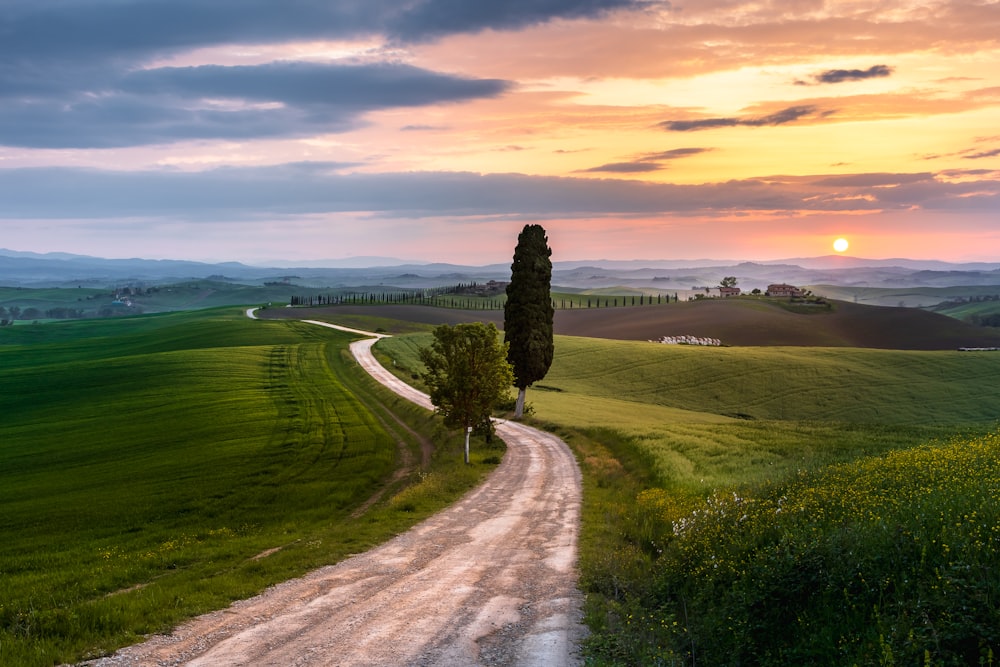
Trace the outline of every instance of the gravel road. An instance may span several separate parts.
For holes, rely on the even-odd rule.
[[[190,621],[167,636],[158,636],[87,665],[98,667],[145,665],[230,666],[237,665],[323,666],[372,665],[535,665],[549,667],[581,665],[577,650],[585,631],[580,620],[581,595],[576,587],[576,557],[581,491],[579,467],[566,444],[556,437],[518,423],[501,422],[496,432],[509,445],[503,461],[481,486],[467,494],[461,501],[378,548],[271,588],[260,595]],[[353,354],[366,369],[393,390],[429,408],[429,398],[398,380],[375,361],[370,351],[375,337],[352,343]]]

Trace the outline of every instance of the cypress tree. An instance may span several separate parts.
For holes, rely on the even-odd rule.
[[[553,333],[553,321],[554,311],[550,297],[552,264],[550,258],[551,254],[545,231],[541,225],[525,225],[519,236],[511,267],[511,279],[506,289],[507,298],[504,308],[504,341],[509,345],[508,358],[514,370],[514,385],[519,389],[515,410],[515,419],[523,415],[526,388],[545,376],[552,362],[554,352]]]

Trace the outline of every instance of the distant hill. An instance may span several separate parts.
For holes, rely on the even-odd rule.
[[[654,340],[662,336],[686,334],[720,339],[727,346],[796,346],[851,347],[911,350],[943,350],[964,347],[1000,347],[1000,329],[973,326],[943,315],[915,309],[895,308],[836,302],[833,311],[804,314],[791,312],[773,303],[749,299],[708,299],[660,306],[559,310],[555,312],[554,328],[556,334],[625,340]],[[502,328],[503,314],[498,311],[471,311],[434,308],[423,306],[337,306],[329,308],[284,308],[263,310],[262,317],[295,318],[365,315],[433,325],[475,321],[493,322]]]
[[[441,263],[409,263],[391,258],[373,257],[323,261],[312,266],[276,261],[277,266],[253,266],[237,262],[207,263],[180,260],[108,259],[64,253],[39,254],[0,249],[0,285],[34,287],[107,287],[129,283],[163,284],[210,278],[251,285],[293,278],[294,284],[312,287],[344,287],[368,285],[422,288],[461,283],[509,280],[510,263],[470,266]],[[797,285],[828,285],[858,288],[938,287],[1000,285],[1000,263],[953,264],[921,260],[874,260],[837,256],[761,262],[726,260],[646,260],[616,261],[606,260],[553,262],[552,286],[577,290],[623,288],[685,293],[719,285],[722,278],[734,275],[744,292],[781,282]]]
[[[806,258],[792,258],[774,261],[763,261],[762,264],[790,264],[812,269],[838,269],[868,267],[896,267],[911,270],[944,271],[958,270],[975,271],[992,271],[1000,267],[1000,263],[975,262],[965,263],[953,263],[936,260],[916,260],[904,258],[876,259],[859,258],[845,255],[825,255],[825,256]]]
[[[108,287],[127,284],[160,285],[207,279],[221,280],[248,285],[259,285],[288,278],[297,285],[316,287],[340,287],[376,285],[403,287],[431,287],[474,281],[485,282],[491,279],[506,280],[510,276],[509,264],[477,267],[442,264],[392,264],[388,258],[368,258],[373,261],[384,260],[387,265],[351,266],[354,261],[345,261],[342,267],[288,265],[264,267],[253,266],[237,262],[207,263],[180,260],[108,259],[62,253],[42,254],[17,252],[0,248],[0,286],[47,287]]]
[[[661,336],[686,334],[720,339],[724,344],[740,346],[759,346],[764,345],[852,347],[917,350],[954,349],[959,347],[1000,346],[1000,330],[973,326],[943,315],[914,309],[863,305],[836,301],[833,311],[804,314],[791,312],[773,304],[741,299],[712,299],[672,304],[668,307],[658,307],[559,311],[556,323],[557,332],[602,338],[642,340],[656,339]]]
[[[979,286],[971,285],[948,287],[928,287],[910,286],[888,287],[853,287],[830,285],[807,285],[814,294],[832,299],[872,305],[932,308],[939,313],[942,309],[941,304],[974,300],[992,299],[1000,305],[1000,283]]]

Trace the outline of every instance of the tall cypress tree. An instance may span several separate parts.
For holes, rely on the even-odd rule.
[[[508,358],[514,370],[514,385],[519,389],[515,411],[515,419],[523,415],[526,388],[545,376],[552,362],[554,350],[553,335],[553,320],[554,310],[550,298],[552,265],[545,230],[539,225],[526,225],[518,237],[511,268],[511,279],[506,289],[507,298],[504,308],[504,340],[509,345]]]

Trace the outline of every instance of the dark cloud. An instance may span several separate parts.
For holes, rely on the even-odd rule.
[[[926,182],[935,180],[935,174],[928,172],[918,172],[916,173],[876,173],[854,174],[826,177],[813,181],[817,185],[825,187],[829,186],[836,187],[883,187],[920,182]]]
[[[401,41],[424,41],[449,34],[494,29],[513,29],[554,19],[598,16],[607,11],[639,5],[641,0],[493,0],[489,2],[469,2],[465,0],[269,0],[77,0],[62,3],[44,0],[11,0],[0,11],[0,62],[15,62],[19,60],[93,60],[144,59],[152,55],[225,43],[268,43],[304,39],[330,39],[379,34]]]
[[[0,145],[57,148],[118,147],[196,139],[253,139],[345,131],[357,126],[361,114],[375,109],[416,106],[498,96],[510,86],[501,80],[459,78],[400,64],[358,64],[275,63],[256,66],[165,68],[141,70],[124,75],[106,89],[51,98],[35,97],[8,101],[0,107]],[[208,99],[232,102],[229,108],[204,101]]]
[[[364,111],[498,96],[509,87],[507,81],[466,79],[397,64],[341,66],[291,63],[238,67],[144,68],[156,61],[191,49],[238,43],[280,43],[295,40],[344,39],[378,36],[404,43],[430,40],[450,33],[517,28],[554,19],[595,16],[642,0],[503,0],[481,3],[456,0],[148,0],[10,0],[0,10],[0,144],[24,147],[103,147],[139,145],[191,139],[265,138],[340,131],[357,126]],[[201,104],[206,99],[281,105],[279,109],[221,107]]]
[[[660,163],[688,157],[712,150],[708,148],[680,148],[656,153],[642,154],[633,160],[624,162],[610,163],[578,171],[582,173],[644,173],[658,171],[666,167]]]
[[[422,172],[379,174],[345,173],[340,163],[298,163],[267,167],[215,169],[196,173],[171,171],[117,172],[66,168],[0,169],[0,218],[69,218],[73,219],[158,218],[204,221],[245,220],[307,214],[366,212],[395,217],[524,215],[529,216],[561,216],[689,214],[707,215],[747,211],[851,211],[908,210],[916,208],[996,210],[1000,202],[1000,181],[986,179],[952,183],[927,174],[862,174],[827,177],[776,178],[690,185],[646,183],[637,180],[530,176],[521,174],[479,174],[463,172]]]
[[[638,162],[628,162],[610,163],[586,169],[580,171],[584,173],[641,173],[657,171],[663,168],[661,165],[648,161],[640,161]]]
[[[646,161],[666,161],[678,159],[703,153],[713,150],[710,148],[702,148],[693,147],[687,148],[672,149],[664,152],[646,154],[641,157]]]
[[[639,6],[641,0],[533,0],[529,2],[522,0],[492,0],[481,2],[466,0],[426,0],[407,4],[406,10],[398,13],[388,21],[386,26],[390,35],[405,41],[433,39],[448,34],[474,32],[489,29],[501,30],[522,28],[526,26],[545,22],[553,18],[580,18],[597,16],[612,10]]]
[[[950,169],[940,172],[944,177],[952,178],[978,176],[994,175],[998,172],[995,170],[983,168],[981,169]]]
[[[690,120],[672,121],[665,121],[658,124],[659,126],[671,131],[689,131],[718,128],[723,127],[733,127],[743,124],[739,119],[733,118],[711,118],[707,119]]]
[[[801,105],[787,108],[765,116],[748,118],[715,118],[688,120],[666,121],[657,124],[669,131],[683,132],[717,128],[741,126],[748,127],[776,126],[794,122],[802,118],[815,115],[826,116],[833,112],[820,112],[816,106],[810,105]]]
[[[0,31],[5,37],[0,43],[0,61],[27,59],[37,62],[49,62],[69,59],[114,62],[140,60],[181,50],[224,43],[271,43],[299,38],[342,37],[358,31],[374,32],[387,3],[376,0],[346,0],[335,2],[315,0],[287,0],[278,4],[267,0],[152,0],[109,2],[102,0],[82,0],[71,2],[37,2],[22,0],[4,12],[0,21]]]
[[[853,69],[837,69],[829,70],[813,76],[816,82],[822,84],[833,84],[847,81],[866,80],[864,79],[887,77],[892,74],[893,69],[886,65],[875,65],[865,70]]]
[[[994,149],[962,156],[966,159],[980,159],[984,158],[993,157],[1000,155],[1000,148]]]
[[[61,107],[49,104],[27,103],[0,107],[0,143],[12,146],[35,148],[109,148],[168,143],[182,140],[213,139],[243,140],[302,135],[309,133],[347,131],[358,121],[348,113],[337,117],[326,116],[321,122],[298,111],[286,109],[214,110],[163,106],[154,100],[125,96],[85,99]]]
[[[277,102],[300,107],[331,107],[361,110],[389,107],[414,106],[498,95],[509,87],[505,81],[486,79],[475,80],[445,75],[402,64],[369,64],[353,65],[294,62],[282,62],[253,66],[208,66],[143,70],[127,75],[122,82],[123,92],[150,95],[174,95],[185,98],[223,98],[261,102]]]

